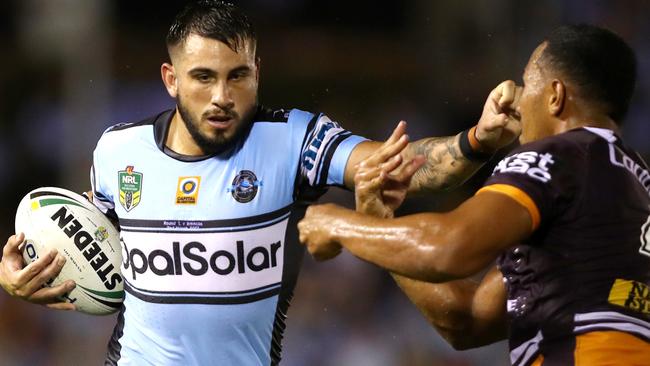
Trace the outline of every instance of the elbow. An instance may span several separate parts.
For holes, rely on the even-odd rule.
[[[464,227],[454,227],[451,224],[441,235],[429,236],[440,238],[434,242],[430,242],[426,244],[432,248],[429,252],[426,261],[429,264],[422,267],[422,280],[435,283],[446,282],[470,277],[482,269],[482,267],[475,265],[476,260],[468,255],[471,243]]]
[[[481,346],[482,345],[472,343],[466,339],[462,339],[458,338],[453,341],[454,342],[449,342],[453,349],[457,351],[463,351],[473,349]],[[465,338],[467,338],[466,335]]]
[[[454,350],[459,351],[463,351],[479,347],[483,345],[477,338],[472,335],[470,329],[445,329],[440,327],[436,327],[438,331],[443,338]]]
[[[477,348],[486,346],[492,344],[497,340],[492,340],[468,333],[464,333],[456,335],[452,340],[446,339],[451,346],[457,351],[463,351]]]

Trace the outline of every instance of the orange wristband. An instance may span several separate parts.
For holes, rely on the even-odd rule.
[[[468,134],[468,138],[470,145],[474,151],[479,152],[484,152],[483,147],[480,142],[476,137],[476,125],[469,130]]]
[[[488,153],[483,151],[483,147],[479,141],[476,138],[475,134],[476,126],[475,126],[467,130],[465,130],[461,133],[459,143],[461,152],[468,160],[478,162],[484,162],[490,159],[493,153]]]

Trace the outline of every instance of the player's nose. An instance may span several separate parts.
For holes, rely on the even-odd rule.
[[[225,81],[220,81],[215,84],[213,88],[212,93],[211,103],[220,107],[223,109],[226,109],[232,106],[233,104],[232,94],[227,82]]]

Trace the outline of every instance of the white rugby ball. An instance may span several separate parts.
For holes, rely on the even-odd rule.
[[[67,260],[59,275],[50,281],[46,286],[56,286],[70,279],[75,281],[76,287],[60,300],[75,304],[78,311],[95,315],[104,315],[112,313],[119,309],[124,298],[123,281],[120,271],[122,258],[119,233],[107,217],[83,196],[65,189],[53,187],[42,187],[29,192],[21,201],[16,212],[15,223],[16,233],[24,232],[26,239],[21,248],[26,265],[55,247]]]

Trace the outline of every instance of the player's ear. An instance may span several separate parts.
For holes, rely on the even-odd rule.
[[[260,69],[261,65],[261,59],[260,57],[256,57],[255,64],[256,68],[255,75],[256,80],[259,82]]]
[[[548,109],[552,116],[558,116],[563,112],[566,96],[566,86],[561,80],[555,79],[551,83],[551,94],[548,100]]]
[[[170,63],[163,63],[161,66],[161,74],[163,82],[164,83],[169,95],[173,98],[176,98],[177,94],[177,79],[175,74],[175,70],[174,66]]]

